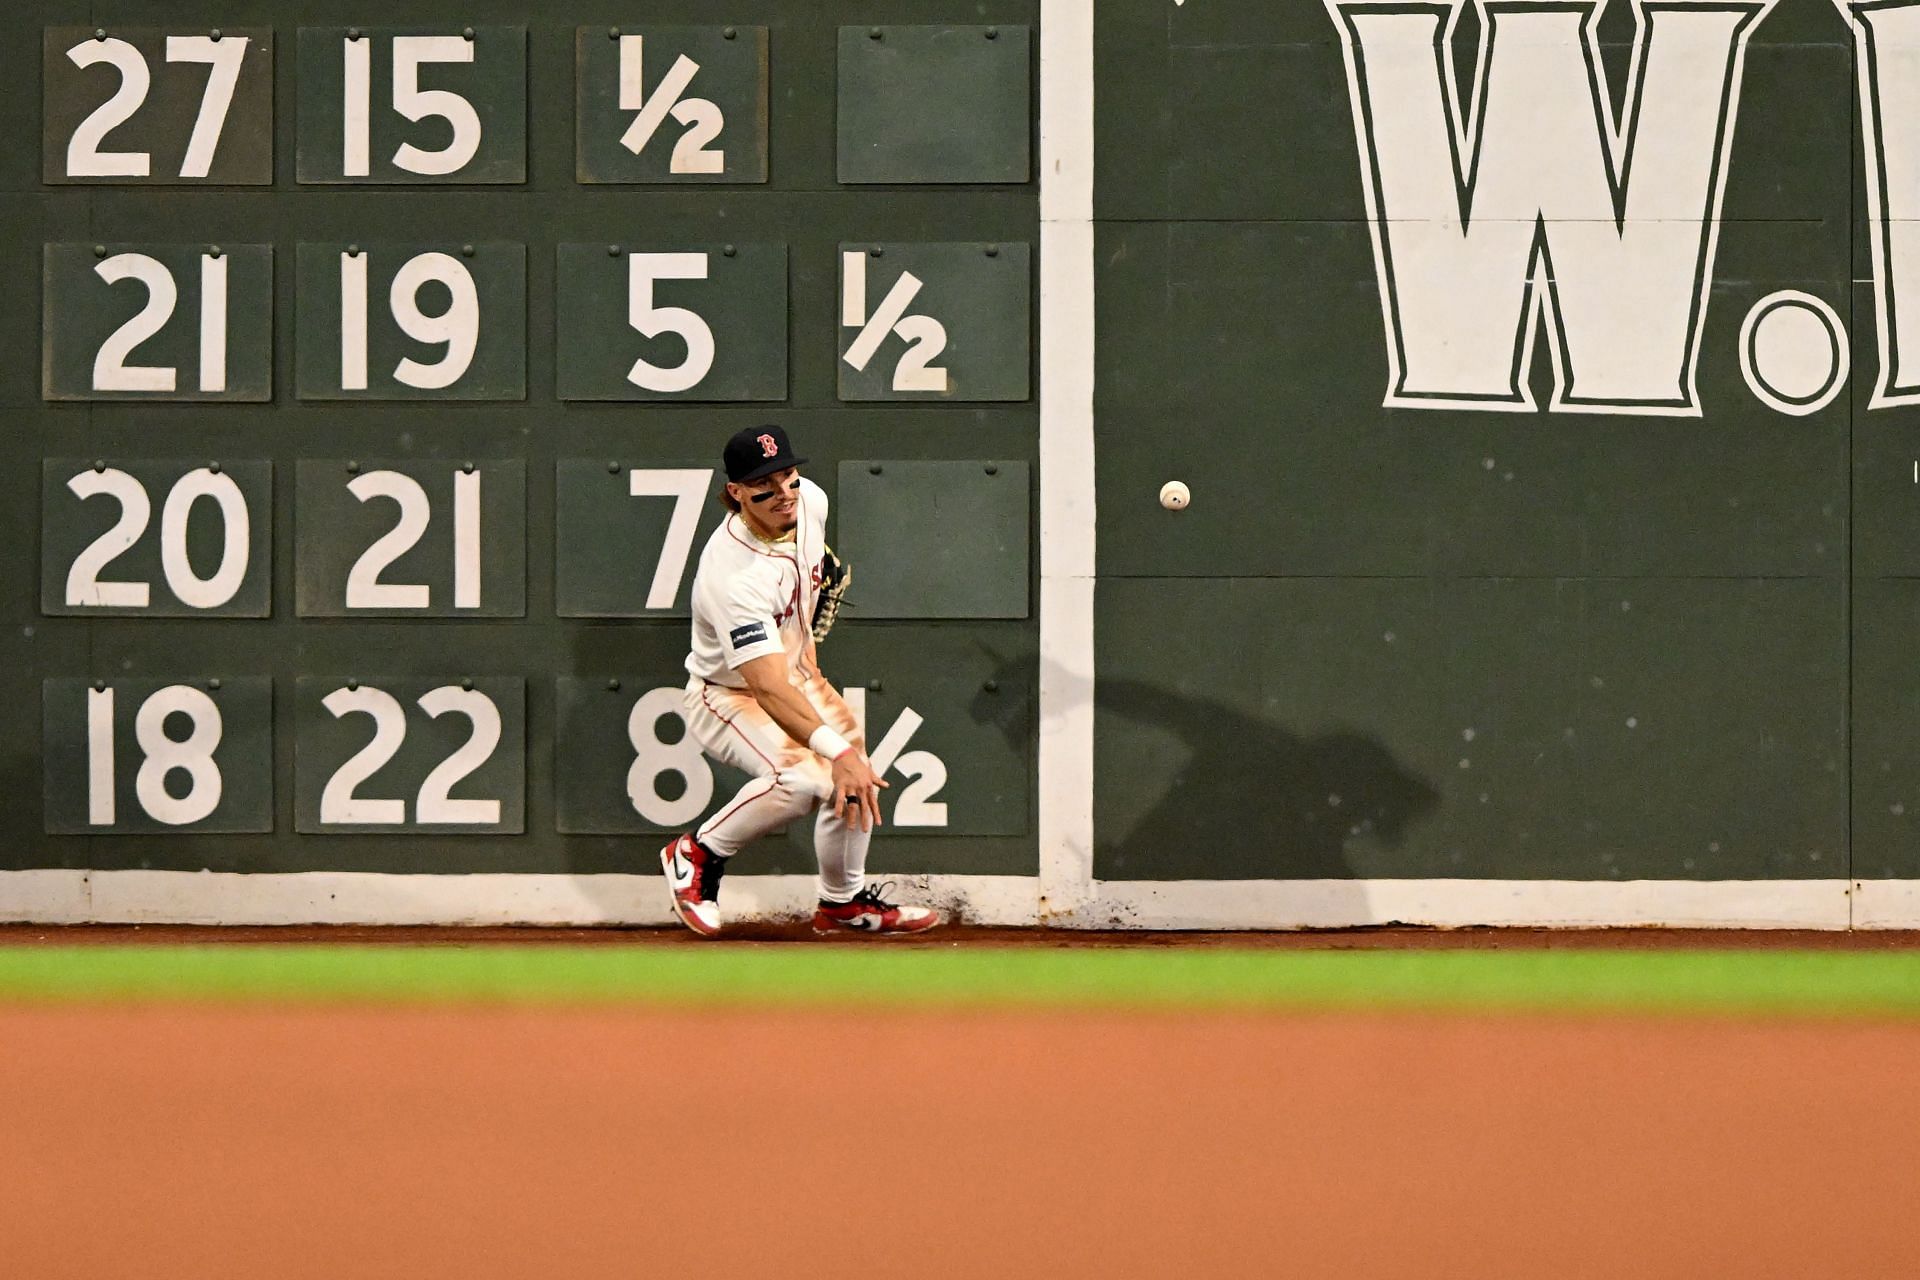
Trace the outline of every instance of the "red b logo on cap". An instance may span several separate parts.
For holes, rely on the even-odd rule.
[[[778,446],[774,438],[769,434],[761,434],[756,438],[763,451],[763,456],[770,458],[776,456],[778,452]]]

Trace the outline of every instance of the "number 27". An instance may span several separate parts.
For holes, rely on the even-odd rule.
[[[67,172],[70,177],[148,177],[152,158],[147,152],[113,152],[100,150],[107,134],[126,122],[144,104],[151,86],[151,73],[143,55],[132,44],[120,39],[85,40],[66,51],[67,59],[81,69],[103,62],[113,65],[120,75],[120,88],[77,127],[67,148]],[[179,174],[184,178],[208,178],[250,42],[243,37],[170,36],[166,38],[166,60],[170,63],[208,63],[212,69]]]

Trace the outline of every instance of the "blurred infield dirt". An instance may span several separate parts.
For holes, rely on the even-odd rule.
[[[790,1276],[849,1271],[947,1276],[1677,1277],[1913,1274],[1920,1236],[1912,1205],[1912,1161],[1920,1129],[1920,1026],[1622,1018],[964,1012],[214,1008],[174,1005],[0,1008],[0,1231],[7,1277],[380,1278],[391,1277]]]

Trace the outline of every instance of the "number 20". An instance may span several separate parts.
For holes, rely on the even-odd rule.
[[[185,474],[173,485],[163,505],[160,538],[161,566],[170,591],[190,608],[215,608],[232,601],[244,582],[249,564],[250,516],[241,489],[231,477],[203,467]],[[120,503],[121,513],[116,523],[74,558],[66,580],[65,604],[77,607],[147,608],[151,590],[146,582],[101,581],[100,573],[141,538],[151,518],[151,499],[139,479],[115,467],[81,472],[67,481],[67,488],[82,500],[105,494]],[[202,498],[213,500],[220,513],[224,535],[219,566],[210,578],[199,577],[187,553],[187,528],[194,504]]]

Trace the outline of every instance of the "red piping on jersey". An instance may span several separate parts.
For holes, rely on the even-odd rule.
[[[733,527],[731,518],[725,526],[731,536],[737,542],[751,551],[769,558],[784,559],[792,561],[792,557],[783,556],[765,549],[740,537]]]
[[[790,598],[791,616],[797,616],[800,604],[800,594],[803,577],[798,560],[799,544],[798,525],[796,526],[795,553],[790,555],[769,551],[741,538],[733,527],[733,518],[729,517],[724,526],[734,540],[751,551],[769,558],[784,560],[795,569],[796,579]],[[796,500],[801,525],[805,520],[805,501],[803,488]],[[777,627],[781,620],[776,620]]]
[[[779,766],[763,752],[743,730],[739,729],[732,719],[721,715],[712,705],[703,686],[701,693],[703,703],[711,713],[746,742],[751,750],[773,770],[776,775],[779,771]],[[711,683],[703,680],[703,685]]]
[[[801,571],[799,560],[800,546],[799,528],[804,527],[806,517],[804,493],[804,488],[798,492],[796,503],[799,513],[799,520],[796,525],[795,552],[790,561],[795,569],[796,579],[791,600],[792,609],[796,617],[799,609],[801,586],[805,575]]]
[[[737,798],[735,803],[702,825],[699,830],[706,833],[712,833],[730,816],[737,810],[747,804],[771,794],[780,785],[777,775],[766,779],[768,786],[765,790],[753,796]]]

